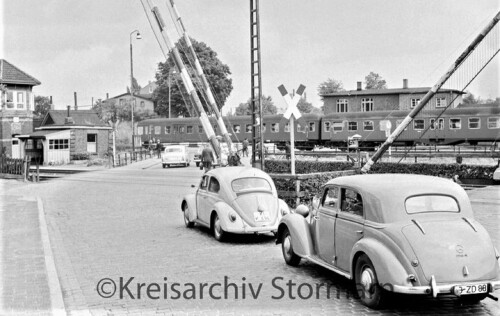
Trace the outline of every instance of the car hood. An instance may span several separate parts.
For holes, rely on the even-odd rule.
[[[233,202],[233,207],[247,224],[254,227],[268,226],[277,223],[279,211],[278,199],[270,193],[258,192],[248,192],[250,193],[239,194]],[[258,213],[268,213],[268,220],[256,220],[256,217],[259,217]]]
[[[433,274],[437,283],[461,282],[487,280],[493,279],[497,277],[498,270],[494,247],[486,230],[478,223],[469,218],[473,226],[462,219],[443,221],[420,221],[403,227],[402,232],[412,247],[427,280],[430,281]]]

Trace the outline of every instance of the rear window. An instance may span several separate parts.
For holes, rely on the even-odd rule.
[[[175,147],[173,148],[166,148],[165,151],[167,153],[182,152],[183,152],[182,149],[183,148]]]
[[[455,199],[449,196],[439,195],[422,195],[408,198],[405,203],[406,211],[409,214],[419,213],[442,212],[446,212],[459,213],[459,207]]]
[[[271,186],[268,181],[262,178],[242,178],[234,180],[233,179],[232,186],[233,191],[237,193],[247,191],[255,191],[253,190],[261,191],[263,190],[268,191],[272,191]]]

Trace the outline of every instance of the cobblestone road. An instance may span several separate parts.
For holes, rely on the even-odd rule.
[[[180,204],[183,194],[195,191],[190,185],[197,185],[201,171],[194,167],[162,169],[158,162],[149,161],[121,168],[71,176],[45,183],[26,185],[24,194],[42,196],[54,255],[67,311],[73,315],[90,313],[94,315],[141,314],[199,314],[328,315],[422,315],[431,314],[454,315],[459,314],[500,315],[499,304],[488,299],[477,305],[460,305],[456,299],[435,300],[415,297],[399,298],[393,302],[390,309],[374,311],[363,306],[353,295],[351,283],[330,271],[306,262],[295,268],[285,265],[280,250],[271,236],[234,236],[226,243],[216,242],[206,229],[196,227],[192,229],[185,228],[180,211]],[[107,277],[119,285],[121,277],[125,284],[133,277],[123,299],[119,298],[119,290],[110,298],[102,298],[96,290],[99,281]],[[488,208],[476,207],[477,219],[486,224],[499,249],[498,226],[499,222],[498,213],[482,212]],[[111,295],[113,287],[109,283],[103,282],[101,290]],[[299,298],[298,287],[302,284],[300,295],[307,296],[311,285],[313,293],[312,298],[304,299]],[[473,198],[477,203],[489,201],[487,196],[477,194]],[[316,285],[323,283],[331,287],[330,299],[324,285],[316,292]],[[290,294],[285,284],[289,281],[297,284]],[[210,286],[217,283],[222,285],[213,287],[212,295],[221,299],[210,298]],[[159,284],[150,286],[152,299],[147,297],[147,284]],[[229,283],[227,290],[228,299],[224,298],[224,282]],[[203,289],[203,299],[200,293],[200,283],[208,283]],[[186,291],[192,287],[186,283],[193,283],[197,292]],[[181,298],[175,299],[178,295],[172,287],[181,292]],[[138,283],[146,283],[138,289]]]

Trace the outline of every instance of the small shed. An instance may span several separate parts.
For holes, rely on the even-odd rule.
[[[51,110],[45,116],[40,126],[36,128],[32,134],[17,136],[22,142],[22,156],[27,155],[45,165],[50,164],[64,164],[76,159],[78,156],[87,155],[99,157],[103,157],[107,154],[110,145],[109,136],[112,129],[109,125],[100,120],[96,112],[92,110],[80,110],[76,111],[66,110]]]

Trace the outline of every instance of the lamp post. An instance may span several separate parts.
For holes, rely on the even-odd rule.
[[[175,68],[171,70],[170,70],[168,78],[168,117],[170,120],[171,116],[171,75],[172,77],[175,73],[176,74]]]
[[[133,79],[134,81],[133,70],[133,59],[132,40],[132,36],[135,32],[136,34],[136,39],[142,39],[142,37],[139,31],[135,30],[130,33],[130,60],[131,82],[130,90],[131,96],[131,112],[132,134],[132,159],[134,159],[135,153],[135,138],[134,117],[134,109],[135,105],[134,90],[134,86]]]

